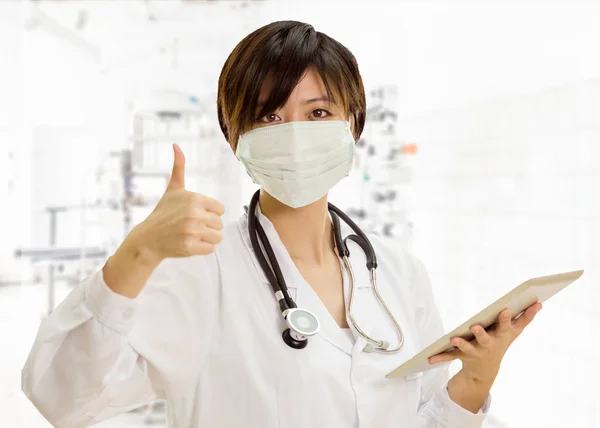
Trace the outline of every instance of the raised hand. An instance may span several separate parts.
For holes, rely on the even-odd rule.
[[[179,145],[173,144],[174,160],[171,177],[166,190],[159,202],[147,219],[139,225],[145,241],[146,245],[158,259],[173,257],[184,257],[209,254],[214,250],[214,246],[222,240],[222,222],[221,217],[224,212],[224,206],[218,201],[204,195],[186,190],[185,185],[185,157]]]

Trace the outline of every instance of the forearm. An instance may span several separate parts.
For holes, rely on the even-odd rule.
[[[143,236],[143,231],[138,226],[131,232],[118,249],[113,256],[110,257],[103,268],[103,279],[107,286],[114,292],[123,296],[133,299],[139,294],[154,271],[161,262],[144,243]]]
[[[448,382],[448,393],[451,399],[458,405],[474,414],[478,413],[483,406],[490,392],[492,385],[490,382],[485,382],[470,378],[460,372]]]

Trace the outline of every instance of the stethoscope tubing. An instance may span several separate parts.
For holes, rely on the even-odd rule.
[[[400,325],[381,296],[377,287],[376,274],[377,262],[375,252],[369,240],[362,230],[340,209],[329,203],[328,207],[332,220],[336,245],[339,254],[350,277],[350,297],[348,314],[352,325],[357,331],[368,343],[366,350],[370,352],[393,353],[401,349],[404,343],[404,334]],[[372,338],[364,331],[360,327],[355,319],[353,310],[356,284],[353,270],[349,260],[350,253],[346,243],[347,238],[359,245],[364,252],[366,260],[366,265],[369,272],[371,285],[378,301],[383,308],[395,327],[398,338],[398,346],[389,349],[389,342]],[[289,294],[285,280],[273,250],[264,230],[258,221],[255,212],[260,193],[259,189],[253,196],[247,213],[248,221],[248,227],[251,243],[257,258],[276,296],[282,314],[285,319],[288,311],[298,307]],[[342,239],[339,215],[355,234]],[[263,253],[260,244],[266,253],[267,259]]]
[[[289,294],[285,279],[277,262],[276,257],[264,230],[258,221],[255,212],[259,197],[259,190],[253,196],[250,205],[248,215],[248,225],[251,242],[260,265],[267,277],[275,294],[279,292],[283,294],[283,299],[279,299],[280,310],[284,313],[288,310],[297,307],[295,303]],[[260,250],[260,246],[258,242],[257,233],[260,239],[269,260],[269,262],[265,259],[264,254]]]

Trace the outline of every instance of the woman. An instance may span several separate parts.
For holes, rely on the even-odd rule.
[[[357,331],[348,315],[349,272],[340,259],[327,204],[327,191],[349,172],[355,141],[359,138],[365,121],[365,94],[355,58],[344,46],[306,24],[288,21],[264,26],[242,40],[227,59],[219,79],[218,116],[225,137],[255,182],[261,185],[259,201],[235,223],[221,228],[222,203],[185,189],[183,152],[175,145],[172,176],[164,196],[147,219],[135,227],[104,267],[82,283],[42,324],[23,372],[23,391],[49,421],[61,428],[86,426],[147,404],[157,397],[168,400],[168,418],[172,427],[430,427],[461,428],[480,427],[489,407],[489,394],[505,351],[542,306],[536,304],[514,323],[508,313],[503,313],[498,327],[489,333],[474,325],[475,340],[454,339],[458,350],[431,358],[431,364],[461,358],[464,368],[450,380],[446,365],[404,378],[388,379],[384,376],[444,333],[425,270],[417,259],[374,236],[369,237],[379,261],[378,278],[380,292],[403,330],[404,342],[398,352],[366,352],[370,345]],[[374,295],[359,247],[350,242],[356,291],[354,318],[366,333],[390,342],[388,348],[398,347],[400,337]],[[321,323],[320,331],[308,340],[301,335],[290,338],[280,306],[292,301],[314,313]],[[249,228],[262,227],[274,254],[289,291],[289,300],[283,293],[273,297],[271,268],[260,261],[264,256]]]

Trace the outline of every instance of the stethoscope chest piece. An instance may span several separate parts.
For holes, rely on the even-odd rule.
[[[285,312],[285,319],[289,328],[285,329],[282,335],[284,342],[289,346],[296,349],[301,349],[306,347],[308,341],[307,338],[314,335],[319,331],[320,325],[317,317],[311,312],[305,309],[299,308],[292,308]]]

